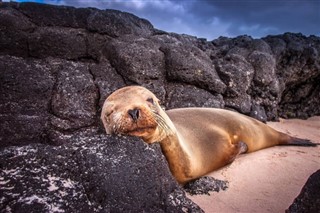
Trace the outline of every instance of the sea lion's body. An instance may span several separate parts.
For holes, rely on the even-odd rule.
[[[246,152],[250,152],[277,145],[288,139],[285,135],[274,130],[268,126],[256,120],[236,112],[221,109],[205,108],[183,108],[165,111],[166,112],[178,131],[179,143],[183,145],[186,156],[189,156],[187,165],[189,162],[188,171],[185,171],[185,177],[180,177],[180,182],[185,182],[201,176],[220,168],[232,162],[239,153]],[[243,147],[243,142],[247,147]],[[179,174],[174,175],[179,177]]]
[[[238,154],[254,151],[277,145],[302,145],[313,146],[314,144],[306,140],[295,138],[275,130],[263,123],[254,119],[236,112],[221,109],[207,108],[182,108],[165,111],[159,106],[158,101],[154,94],[142,87],[134,86],[119,89],[108,97],[104,105],[101,116],[103,122],[107,132],[108,133],[126,134],[141,137],[145,142],[149,143],[160,142],[162,150],[168,161],[171,172],[175,177],[179,183],[183,184],[189,181],[200,177],[210,172],[220,168],[232,162]]]

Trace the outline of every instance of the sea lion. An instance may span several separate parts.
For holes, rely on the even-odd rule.
[[[105,101],[102,109],[101,118],[107,134],[120,134],[140,137],[147,143],[159,142],[163,153],[167,159],[171,172],[179,183],[184,184],[191,180],[196,179],[212,171],[220,168],[232,162],[241,153],[251,152],[276,145],[293,145],[314,146],[317,145],[307,140],[292,137],[286,134],[278,132],[265,124],[250,117],[229,110],[210,108],[183,108],[164,111],[160,106],[157,97],[150,91],[143,87],[137,86],[128,86],[115,91]]]

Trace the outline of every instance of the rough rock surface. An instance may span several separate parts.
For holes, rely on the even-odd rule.
[[[218,192],[221,190],[225,190],[228,188],[229,184],[229,182],[227,181],[219,180],[209,176],[205,176],[198,179],[187,183],[184,187],[185,190],[191,195],[205,194],[210,195],[210,192]]]
[[[103,102],[111,92],[126,85],[138,84],[153,90],[166,108],[187,107],[218,107],[236,110],[264,121],[285,117],[306,117],[320,114],[320,37],[289,33],[257,39],[246,36],[231,38],[222,37],[211,41],[190,36],[168,33],[155,29],[148,21],[127,13],[111,10],[88,9],[30,3],[0,3],[0,142],[1,164],[0,210],[12,209],[16,211],[33,209],[36,205],[43,209],[54,208],[71,210],[79,205],[84,211],[139,210],[143,209],[172,212],[201,210],[188,200],[172,178],[158,147],[148,148],[135,139],[105,137],[99,116]],[[59,200],[56,191],[62,196],[68,196],[67,200]],[[79,193],[79,198],[72,198],[71,193]],[[118,162],[120,156],[124,156],[123,161]]]
[[[304,213],[311,212],[320,212],[320,193],[319,188],[320,190],[320,170],[318,170],[318,171],[311,175],[302,189],[300,193],[293,203],[286,211],[288,213],[299,213],[306,212]]]
[[[138,139],[121,137],[112,137],[100,134],[93,128],[86,131],[79,132],[75,135],[65,136],[64,139],[68,141],[67,145],[57,146],[51,146],[40,144],[35,144],[19,147],[8,147],[0,152],[0,212],[120,212],[138,212],[142,210],[146,212],[185,212],[201,212],[200,208],[187,199],[183,191],[169,174],[169,169],[158,145],[148,146]],[[175,201],[180,199],[180,202]]]

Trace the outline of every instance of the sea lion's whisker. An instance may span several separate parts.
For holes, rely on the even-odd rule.
[[[156,120],[158,124],[165,133],[167,136],[170,132],[170,128],[167,124],[162,116],[155,112],[155,113],[152,114],[155,116],[155,120]]]

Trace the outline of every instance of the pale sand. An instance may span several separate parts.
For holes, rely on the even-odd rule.
[[[206,195],[188,196],[203,209],[206,213],[216,212],[220,213],[235,212],[249,212],[247,213],[257,212],[261,213],[266,212],[272,212],[276,213],[283,212],[290,206],[294,199],[300,193],[301,189],[311,174],[320,169],[320,146],[316,147],[308,147],[278,146],[239,156],[232,164],[217,171],[211,173],[208,175],[219,179],[229,181],[229,187],[226,191],[214,192],[210,196]],[[271,122],[267,124],[272,127],[293,136],[310,139],[314,142],[320,143],[320,116],[316,116],[305,120],[294,119],[288,120],[281,119],[281,122]]]

